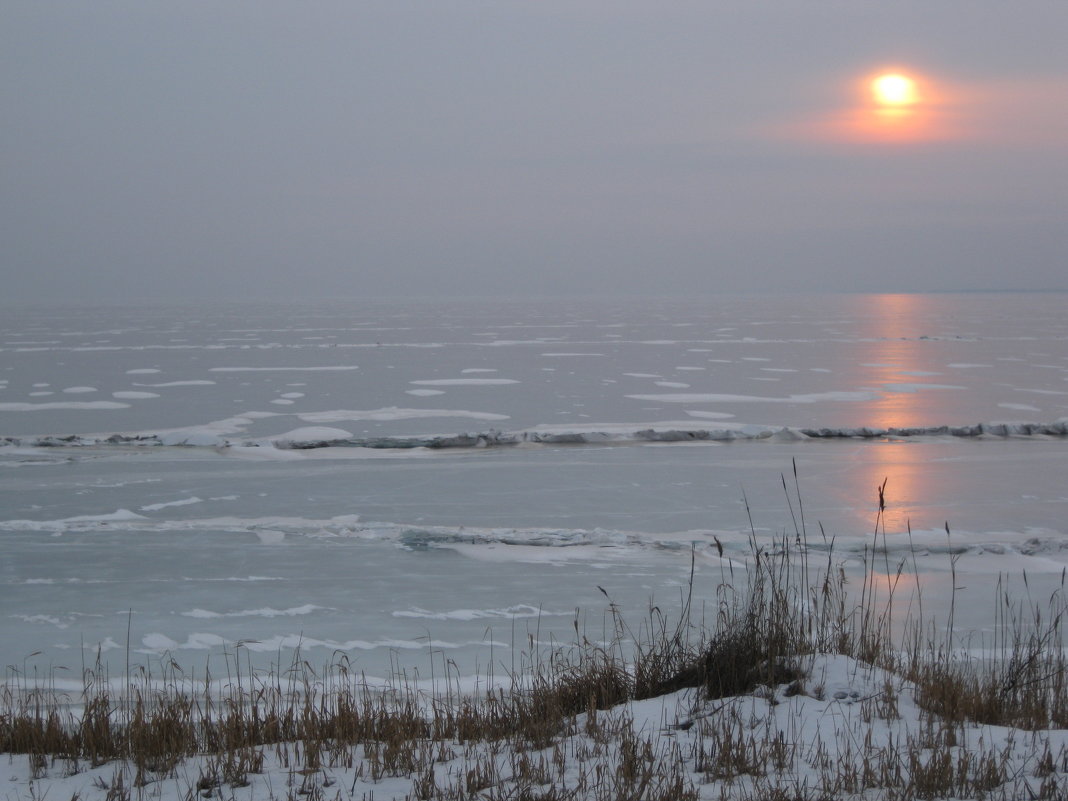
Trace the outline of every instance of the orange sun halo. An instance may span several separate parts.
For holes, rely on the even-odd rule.
[[[916,82],[907,76],[895,73],[887,73],[879,76],[872,80],[871,89],[875,102],[881,106],[896,107],[902,107],[912,105],[918,101]]]
[[[875,70],[855,75],[849,82],[840,84],[843,91],[848,90],[853,100],[849,105],[829,112],[820,118],[813,117],[809,135],[822,140],[886,146],[930,143],[960,139],[966,136],[961,108],[967,96],[947,82],[901,65],[884,65]]]
[[[922,76],[904,71],[888,70],[867,76],[859,88],[866,99],[853,109],[848,137],[857,141],[876,143],[889,143],[928,142],[946,138],[949,134],[930,80]]]

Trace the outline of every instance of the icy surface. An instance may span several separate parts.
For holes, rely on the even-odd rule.
[[[872,538],[880,486],[886,481],[887,562],[909,557],[933,607],[949,598],[951,556],[959,579],[958,626],[987,627],[991,581],[1026,570],[1035,590],[1056,582],[1068,560],[1068,325],[1063,294],[1035,296],[840,296],[530,303],[348,303],[136,308],[11,308],[0,319],[0,477],[0,664],[78,684],[78,665],[100,651],[114,676],[132,664],[174,656],[194,670],[241,644],[260,666],[288,660],[299,645],[315,661],[343,651],[368,675],[386,675],[395,664],[425,670],[431,655],[446,650],[466,676],[509,655],[530,634],[567,639],[577,613],[587,626],[602,626],[606,589],[622,608],[640,616],[651,601],[676,606],[694,554],[699,602],[713,603],[722,571],[751,560],[753,539],[765,546],[803,526],[813,551],[857,573]],[[804,507],[785,499],[796,460]]]

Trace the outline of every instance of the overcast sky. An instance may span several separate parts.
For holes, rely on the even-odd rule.
[[[10,300],[464,294],[655,293],[786,290],[907,291],[1068,288],[1068,3],[1061,0],[813,0],[666,2],[528,0],[524,2],[196,0],[4,0],[0,10],[0,295]],[[885,70],[915,79],[917,100],[906,108],[879,108],[867,83]]]

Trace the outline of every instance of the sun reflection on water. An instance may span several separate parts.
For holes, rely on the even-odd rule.
[[[874,390],[878,397],[863,407],[864,425],[873,429],[903,429],[953,423],[953,390],[938,384],[939,378],[931,362],[931,343],[923,326],[930,326],[932,299],[921,295],[883,294],[864,298],[864,312],[867,328],[863,336],[863,349],[858,355],[855,379],[856,385]],[[932,488],[925,486],[917,462],[919,455],[914,442],[889,436],[882,441],[872,442],[865,460],[852,466],[845,483],[854,500],[870,498],[872,512],[865,522],[874,527],[880,487],[885,484],[885,505],[880,523],[888,533],[906,531],[916,509],[930,503]]]

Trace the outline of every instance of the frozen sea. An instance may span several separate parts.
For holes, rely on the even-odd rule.
[[[958,626],[981,640],[993,620],[997,582],[1038,597],[1061,586],[1068,546],[1068,294],[742,296],[676,299],[387,302],[359,301],[7,307],[0,319],[0,657],[8,679],[80,686],[81,668],[100,659],[112,675],[174,661],[190,672],[219,674],[233,658],[262,669],[283,668],[299,656],[313,665],[344,659],[371,680],[398,673],[424,679],[448,670],[467,684],[516,669],[533,647],[607,634],[607,597],[635,620],[650,606],[677,610],[694,562],[696,609],[714,609],[717,587],[761,548],[803,534],[812,550],[860,579],[865,548],[885,545],[888,573],[907,555],[911,577],[931,610],[949,603],[951,560],[958,579]],[[879,486],[886,482],[885,537],[874,538]]]

